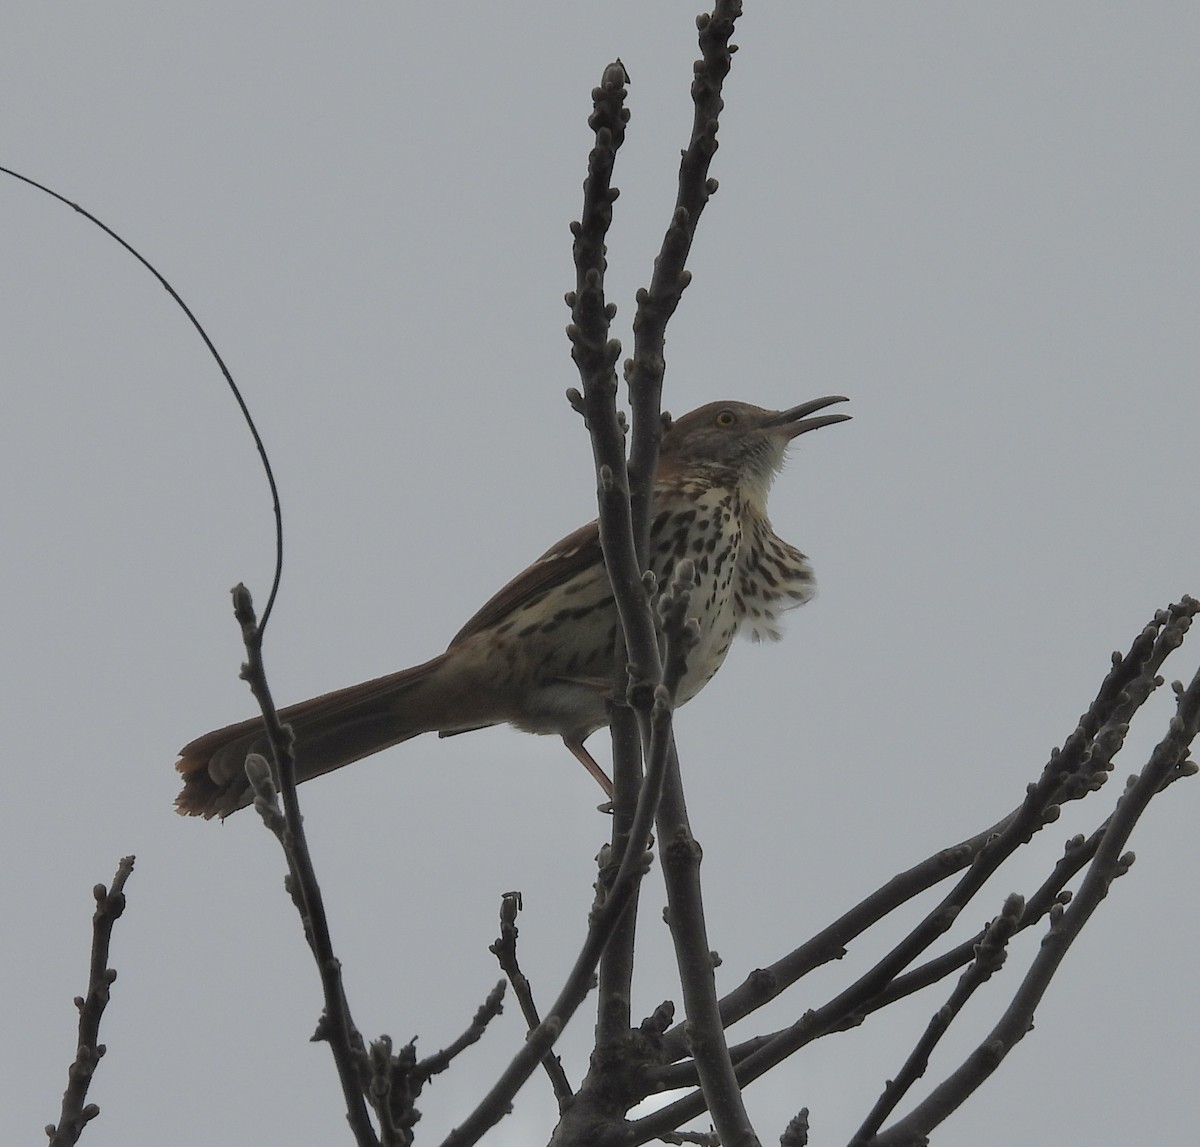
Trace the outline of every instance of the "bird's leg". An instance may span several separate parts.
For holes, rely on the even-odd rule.
[[[575,738],[563,736],[563,741],[567,748],[601,786],[607,797],[611,798],[613,794],[613,783],[601,767],[588,752],[584,746],[582,738]]]

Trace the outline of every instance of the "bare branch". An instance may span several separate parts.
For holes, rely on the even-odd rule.
[[[97,1065],[107,1049],[99,1041],[100,1022],[110,997],[111,986],[117,977],[116,971],[108,966],[112,929],[125,908],[124,886],[133,869],[135,856],[121,858],[110,888],[98,883],[93,890],[96,908],[93,914],[93,933],[87,995],[73,999],[79,1014],[76,1056],[68,1072],[68,1084],[63,1096],[58,1125],[46,1125],[45,1130],[51,1147],[70,1147],[78,1141],[84,1127],[100,1113],[97,1104],[84,1104]]]
[[[711,13],[697,17],[701,58],[696,62],[691,92],[695,110],[690,142],[682,154],[675,207],[654,266],[650,286],[639,291],[633,324],[635,353],[623,366],[629,388],[633,427],[630,457],[632,511],[637,551],[644,567],[648,555],[650,510],[662,425],[659,414],[665,365],[665,330],[691,277],[685,268],[701,213],[718,184],[707,175],[716,148],[720,114],[723,109],[722,88],[736,47],[729,42],[742,8],[741,0],[717,0]]]
[[[601,85],[593,91],[593,114],[589,122],[595,132],[580,222],[573,225],[576,288],[565,297],[573,313],[568,333],[584,390],[567,392],[573,407],[584,415],[592,441],[599,493],[601,542],[624,637],[630,680],[629,699],[637,716],[643,746],[651,742],[651,720],[662,672],[649,597],[653,587],[646,583],[634,544],[622,422],[617,415],[615,365],[621,346],[607,336],[615,310],[604,297],[605,239],[617,190],[611,186],[612,167],[629,117],[624,106],[626,74],[619,60],[606,67]],[[629,752],[637,746],[626,730],[621,736],[619,712],[614,714],[615,744],[628,754],[615,763],[616,809],[613,846],[620,867],[600,909],[592,913],[584,946],[549,1016],[530,1032],[527,1043],[469,1118],[445,1140],[446,1147],[473,1143],[505,1113],[512,1097],[551,1046],[587,992],[595,965],[634,897],[644,865],[639,854],[645,846],[628,828],[648,807],[644,788],[636,800],[639,765]],[[621,928],[623,957],[611,981],[614,991],[627,984],[632,965],[632,919]],[[625,1012],[624,1005],[601,1006],[601,1017],[612,1035]],[[718,3],[721,13],[738,7]],[[711,21],[702,17],[702,33]]]
[[[883,1005],[883,996],[906,966],[953,923],[962,908],[1003,861],[1041,827],[1057,819],[1059,801],[1079,799],[1101,787],[1132,716],[1159,683],[1157,672],[1166,656],[1180,644],[1200,603],[1186,595],[1179,603],[1159,612],[1133,643],[1126,657],[1114,653],[1113,664],[1093,704],[1062,748],[1054,752],[1039,781],[1029,786],[1024,803],[996,825],[952,849],[938,853],[890,882],[813,939],[769,969],[759,971],[723,1001],[722,1017],[729,1024],[818,964],[836,956],[842,944],[918,892],[968,865],[968,871],[925,919],[865,975],[819,1009],[807,1013],[787,1029],[740,1044],[736,1050],[737,1079],[745,1085],[812,1040],[860,1022],[865,1015]],[[632,1142],[645,1142],[704,1111],[705,1098],[695,1092],[631,1124]],[[686,1086],[696,1074],[692,1064],[685,1063],[653,1073],[656,1085],[666,1088]],[[1195,767],[1181,758],[1156,778],[1156,793]],[[663,1053],[676,1060],[686,1052],[681,1027],[666,1033]],[[1074,859],[1061,860],[1045,890],[1055,878],[1068,879]],[[1112,820],[1096,843],[1097,853],[1107,846]],[[1038,911],[1062,909],[1041,902]]]
[[[593,112],[588,122],[595,132],[595,144],[590,154],[581,220],[572,225],[576,288],[566,296],[573,317],[567,331],[584,390],[568,392],[573,406],[583,414],[591,439],[598,483],[600,539],[626,646],[631,697],[637,710],[637,695],[661,681],[656,635],[648,599],[654,588],[643,583],[643,567],[634,546],[623,427],[616,410],[617,382],[615,368],[621,345],[607,336],[617,309],[606,302],[604,287],[606,237],[618,191],[610,185],[613,167],[629,116],[624,104],[628,77],[619,59],[606,68],[600,86],[593,90]]]
[[[1200,670],[1186,689],[1176,683],[1177,709],[1168,730],[1137,777],[1133,778],[1118,804],[1094,860],[1069,907],[1056,906],[1051,913],[1051,925],[1039,951],[1004,1015],[966,1061],[907,1115],[874,1138],[876,1147],[895,1147],[918,1143],[984,1082],[1018,1041],[1032,1028],[1035,1010],[1072,943],[1108,892],[1111,882],[1129,869],[1134,854],[1122,852],[1135,825],[1149,803],[1182,770],[1195,771],[1186,754],[1200,727]]]
[[[1166,657],[1178,647],[1200,605],[1196,599],[1184,595],[1179,603],[1158,611],[1124,656],[1113,653],[1113,664],[1093,702],[1063,746],[1052,753],[1039,781],[1030,787],[1022,804],[996,823],[955,844],[945,847],[887,882],[809,940],[775,962],[750,974],[745,981],[721,1000],[722,1016],[726,1027],[750,1014],[815,968],[841,956],[848,944],[896,908],[970,865],[971,872],[919,927],[932,932],[930,943],[950,925],[939,913],[957,914],[982,883],[1032,833],[1057,819],[1059,802],[1079,799],[1098,789],[1110,766],[1115,744],[1109,735],[1127,725],[1147,696]],[[672,1061],[685,1054],[682,1026],[667,1033],[665,1051]],[[860,1004],[886,989],[867,985]]]
[[[648,781],[639,792],[642,756],[642,745],[638,717],[628,706],[614,704],[611,708],[610,734],[612,739],[614,792],[611,845],[607,862],[600,865],[599,885],[608,895],[626,859],[650,847],[648,834],[657,805],[657,789],[645,790],[656,775],[652,770]],[[596,1040],[597,1046],[612,1046],[629,1031],[639,888],[635,886],[627,909],[616,923],[599,965]]]
[[[912,1086],[925,1072],[930,1056],[937,1044],[978,987],[982,986],[1005,962],[1008,941],[1017,931],[1025,906],[1021,897],[1014,894],[1008,897],[1001,914],[992,921],[976,947],[975,956],[948,999],[931,1020],[926,1031],[895,1078],[889,1081],[883,1094],[851,1141],[851,1147],[863,1147],[870,1142],[885,1120]]]
[[[415,1102],[433,1075],[443,1072],[457,1056],[480,1039],[491,1020],[501,1013],[506,983],[499,981],[476,1012],[467,1029],[447,1047],[424,1059],[417,1060],[415,1037],[394,1054],[392,1040],[385,1035],[372,1042],[369,1052],[371,1069],[370,1098],[380,1122],[382,1147],[408,1147],[413,1141],[413,1129],[420,1118]]]
[[[528,979],[521,971],[517,957],[517,936],[516,918],[521,906],[520,892],[508,892],[502,898],[500,914],[501,935],[489,947],[512,985],[529,1029],[535,1029],[541,1021]],[[558,1056],[551,1051],[547,1053],[543,1063],[556,1098],[561,1108],[574,1094]]]
[[[647,606],[654,586],[646,576],[650,509],[661,424],[658,414],[663,367],[662,346],[666,324],[686,284],[684,266],[700,210],[711,191],[704,176],[715,145],[721,84],[730,64],[729,38],[741,4],[718,2],[713,14],[698,18],[702,53],[693,87],[698,125],[681,167],[680,192],[650,291],[639,292],[635,336],[642,332],[643,375],[639,384],[636,366],[628,368],[641,461],[638,490],[632,500],[620,424],[615,409],[615,377],[611,371],[620,347],[607,339],[608,325],[616,310],[603,302],[603,238],[611,218],[610,161],[623,136],[624,68],[615,63],[605,72],[605,83],[594,93],[596,144],[590,160],[583,219],[574,229],[577,288],[569,297],[574,320],[569,332],[584,391],[571,399],[585,414],[592,440],[599,488],[601,542],[625,641],[629,681],[627,695],[638,720],[643,745],[662,761],[663,793],[656,810],[660,838],[675,859],[664,866],[673,935],[700,1078],[721,1139],[728,1145],[757,1143],[738,1090],[721,1026],[703,917],[698,874],[699,849],[691,835],[670,728],[673,688],[660,689],[663,675],[654,620]],[[620,874],[629,873],[642,846],[641,825],[650,819],[659,797],[657,778],[640,792],[631,832],[614,834],[614,848],[624,848]],[[623,1010],[601,1006],[606,1039],[616,1039]],[[630,785],[617,785],[619,829],[629,822]],[[674,643],[678,681],[688,646],[681,621]],[[632,968],[632,921],[622,935],[627,946],[619,967],[626,975]],[[604,981],[617,992],[626,987],[614,976]]]
[[[334,953],[322,896],[311,859],[297,797],[292,732],[280,724],[267,681],[262,656],[262,637],[248,589],[239,584],[233,591],[236,618],[241,626],[248,660],[241,670],[262,710],[273,759],[275,779],[282,800],[284,824],[280,833],[278,811],[272,815],[260,808],[265,820],[281,841],[290,871],[289,891],[301,912],[305,933],[318,968],[326,1005],[315,1036],[330,1043],[352,1131],[360,1147],[375,1147],[379,1142],[367,1110],[364,1092],[371,1082],[362,1039],[352,1020],[341,976],[341,965]],[[262,786],[261,771],[252,765],[247,774],[252,785]],[[256,806],[269,805],[257,787]]]
[[[422,1083],[448,1068],[454,1058],[481,1038],[488,1024],[502,1012],[502,1003],[506,988],[504,981],[499,981],[489,993],[485,1001],[476,1012],[469,1027],[447,1047],[434,1054],[419,1061],[413,1073]]]
[[[1091,862],[1111,820],[1109,816],[1088,838],[1079,833],[1066,842],[1063,855],[1043,883],[1027,901],[1016,931],[1022,931],[1034,925],[1050,912],[1054,904],[1069,904],[1072,894],[1065,890],[1065,885]],[[884,991],[872,999],[865,1010],[873,1012],[938,981],[973,958],[975,948],[984,937],[986,929],[921,965],[895,978]],[[1195,765],[1187,762],[1169,776],[1167,785],[1194,773]]]
[[[443,1147],[465,1147],[476,1142],[510,1110],[512,1099],[551,1049],[593,985],[594,971],[606,944],[631,901],[642,873],[641,869],[631,865],[628,870],[623,869],[603,898],[603,902],[590,913],[585,940],[565,983],[548,1014],[526,1037],[526,1042],[493,1086],[467,1118],[443,1140]]]
[[[680,778],[673,739],[657,823],[668,904],[668,917],[684,999],[688,1042],[703,1094],[703,1104],[711,1114],[722,1143],[729,1147],[757,1147],[759,1141],[748,1118],[725,1038],[716,993],[714,971],[720,960],[709,948],[698,875],[702,851],[690,829]],[[695,1111],[684,1118],[691,1118],[701,1112]],[[670,1124],[677,1127],[682,1119]]]
[[[593,112],[588,121],[596,137],[589,159],[581,220],[572,225],[576,288],[565,297],[573,313],[568,333],[584,390],[568,392],[573,406],[584,415],[592,446],[598,486],[600,540],[621,626],[620,643],[614,667],[615,698],[647,698],[661,676],[648,598],[655,587],[645,585],[634,549],[622,421],[616,409],[616,363],[621,345],[608,334],[617,309],[604,300],[605,241],[618,191],[611,184],[613,166],[630,115],[624,104],[628,75],[619,59],[605,69],[600,86],[593,90]],[[611,844],[613,881],[625,858],[643,851],[646,838],[633,836],[642,766],[645,716],[615,703],[611,711],[613,739],[614,816]],[[616,942],[601,974],[602,994],[598,1009],[598,1043],[619,1041],[628,1030],[636,918],[636,879],[630,889],[630,913],[611,922]],[[641,816],[648,829],[651,818]]]

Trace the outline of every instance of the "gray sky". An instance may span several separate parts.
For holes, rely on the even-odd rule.
[[[775,647],[737,646],[718,680],[677,721],[724,987],[788,949],[899,869],[1010,809],[1089,703],[1109,663],[1158,607],[1200,587],[1196,515],[1199,11],[1194,4],[812,4],[748,0],[713,173],[721,180],[690,262],[695,279],[670,330],[665,404],[677,413],[720,396],[780,407],[827,393],[849,394],[854,422],[807,437],[772,498],[776,529],[811,555],[822,590]],[[266,653],[281,703],[423,660],[502,582],[594,511],[590,451],[561,391],[576,382],[563,332],[591,88],[618,53],[631,72],[632,127],[619,161],[609,289],[625,324],[666,222],[687,127],[695,3],[518,5],[36,4],[0,15],[0,160],[76,198],[148,254],[193,306],[244,387],[274,459],[286,513],[287,570]],[[0,1075],[0,1141],[31,1143],[57,1114],[86,967],[92,887],[129,851],[139,858],[112,953],[118,971],[87,1144],[348,1142],[328,1050],[305,1043],[319,1011],[318,982],[287,899],[276,842],[246,813],[220,827],[174,817],[174,749],[198,732],[251,713],[227,589],[242,579],[265,601],[271,567],[270,504],[245,430],[204,348],[153,279],[90,224],[12,181],[0,184],[5,413],[0,425],[6,795],[0,810],[5,1048]],[[541,1001],[553,997],[582,937],[595,854],[606,833],[592,782],[555,741],[497,731],[410,743],[302,791],[357,1022],[432,1052],[457,1035],[499,974],[489,952],[501,892],[523,890],[522,957]],[[940,1138],[946,1143],[1194,1142],[1200,1128],[1187,1085],[1198,1063],[1196,782],[1153,805],[1133,841],[1139,857],[1073,951],[1030,1036]],[[766,1142],[802,1104],[813,1108],[814,1143],[843,1143],[949,990],[946,986],[799,1057],[747,1094]],[[1110,788],[1069,815],[967,912],[971,929],[998,910],[1006,891],[1031,891],[1070,835],[1096,824],[1166,723],[1166,696],[1138,721]],[[421,1143],[453,1126],[522,1040],[513,1005],[481,1043],[424,1095]],[[929,1070],[937,1081],[988,1028],[1036,944],[1027,937]],[[838,989],[883,943],[868,939],[735,1035],[789,1020]],[[644,895],[646,964],[635,1011],[673,995],[656,877]],[[536,1078],[489,1144],[539,1143],[553,1122],[547,1086]],[[562,1047],[572,1081],[582,1074],[591,1021],[583,1013]],[[1191,676],[1195,646],[1166,675]]]

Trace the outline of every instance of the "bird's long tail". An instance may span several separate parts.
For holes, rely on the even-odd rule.
[[[318,696],[279,711],[280,719],[294,732],[297,781],[305,781],[341,767],[420,734],[441,728],[439,673],[447,658],[443,655],[424,664],[353,686]],[[204,817],[225,816],[252,803],[253,795],[243,767],[250,751],[270,756],[263,720],[256,718],[206,733],[183,747],[176,765],[183,778],[183,788],[175,802],[179,813]]]

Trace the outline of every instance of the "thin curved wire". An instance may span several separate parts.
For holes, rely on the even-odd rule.
[[[265,447],[246,402],[230,371],[208,335],[192,311],[164,276],[133,246],[89,211],[50,188],[16,171],[0,166],[0,171],[48,195],[76,211],[103,231],[139,261],[159,282],[185,314],[201,338],[220,369],[239,407],[251,434],[262,463],[271,494],[275,524],[275,566],[271,590],[259,624],[260,632],[265,630],[280,585],[283,559],[283,530],[281,505],[274,475]]]

